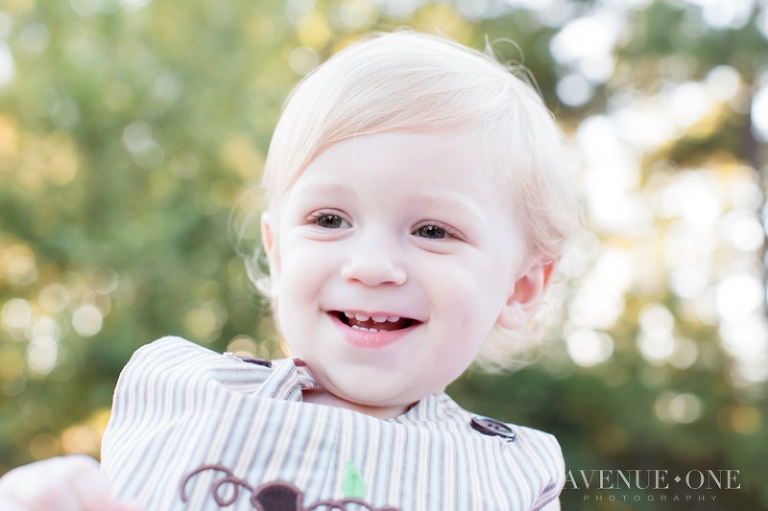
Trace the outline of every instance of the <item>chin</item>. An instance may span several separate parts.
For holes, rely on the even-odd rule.
[[[380,388],[362,388],[358,386],[348,392],[341,392],[336,395],[345,400],[358,405],[375,408],[401,406],[406,406],[419,399],[408,400],[408,398],[389,390]]]

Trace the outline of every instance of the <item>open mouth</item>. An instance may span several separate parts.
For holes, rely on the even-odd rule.
[[[368,316],[356,313],[352,313],[340,311],[334,311],[330,314],[336,315],[342,323],[354,329],[363,331],[380,332],[384,332],[401,330],[412,326],[419,323],[418,320],[396,316]]]

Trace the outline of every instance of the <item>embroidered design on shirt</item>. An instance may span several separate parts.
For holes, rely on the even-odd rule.
[[[225,507],[232,505],[239,499],[241,490],[248,492],[250,505],[258,511],[348,511],[348,504],[355,504],[368,511],[403,511],[398,508],[388,506],[377,508],[351,495],[343,488],[347,498],[340,500],[324,500],[313,503],[306,507],[303,506],[304,492],[290,483],[282,481],[276,481],[263,484],[255,488],[246,481],[235,476],[231,470],[221,465],[212,464],[201,466],[190,473],[181,481],[180,494],[182,502],[187,503],[189,499],[187,491],[187,486],[194,477],[203,472],[208,471],[222,472],[223,476],[214,480],[210,488],[211,495],[218,506]],[[364,494],[365,486],[359,471],[350,460],[347,465],[347,475],[343,484],[352,485],[352,489],[359,492],[361,483]],[[358,478],[359,480],[351,484],[346,481]],[[353,470],[357,472],[355,476],[350,469],[350,463]],[[232,490],[228,495],[227,489]]]
[[[342,491],[345,497],[356,499],[364,499],[366,492],[365,482],[359,469],[354,464],[353,460],[348,460],[346,466],[346,472],[345,477],[342,483]]]

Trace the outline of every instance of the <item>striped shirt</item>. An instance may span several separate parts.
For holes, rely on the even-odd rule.
[[[120,498],[136,498],[149,511],[280,510],[501,511],[536,510],[556,499],[564,483],[564,463],[559,446],[553,436],[528,428],[511,425],[514,440],[483,433],[470,425],[474,416],[461,408],[444,393],[427,396],[399,417],[383,420],[350,410],[302,402],[302,390],[317,386],[308,371],[288,358],[269,367],[246,362],[230,354],[218,354],[179,338],[167,337],[139,349],[122,372],[115,391],[112,415],[102,444],[102,468]]]

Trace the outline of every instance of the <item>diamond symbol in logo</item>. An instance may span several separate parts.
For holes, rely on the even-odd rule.
[[[679,483],[681,480],[680,476],[676,476],[675,479],[675,481]]]

